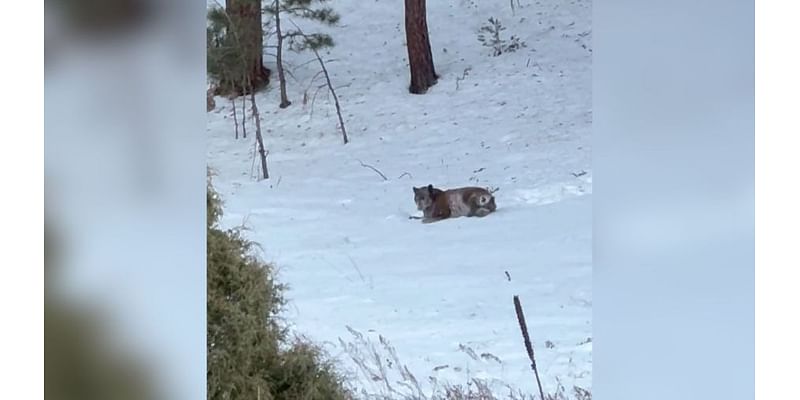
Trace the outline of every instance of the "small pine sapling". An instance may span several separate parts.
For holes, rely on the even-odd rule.
[[[502,24],[498,18],[490,17],[487,23],[479,28],[478,39],[483,45],[492,49],[492,56],[498,56],[502,54],[516,51],[526,46],[525,42],[520,40],[520,38],[512,34],[508,40],[501,38],[501,33],[507,29]]]
[[[267,2],[264,11],[273,16],[275,23],[275,31],[277,38],[276,61],[281,94],[281,109],[291,104],[287,97],[286,90],[286,82],[282,56],[285,42],[289,49],[297,52],[307,50],[319,50],[326,47],[332,47],[335,43],[330,35],[322,33],[312,33],[304,34],[298,29],[282,30],[281,25],[281,18],[289,17],[290,22],[295,17],[309,20],[327,25],[335,25],[341,17],[331,8],[324,5],[330,0],[276,0]]]

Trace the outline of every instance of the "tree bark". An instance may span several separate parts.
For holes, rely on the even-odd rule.
[[[430,44],[426,16],[426,0],[405,0],[405,24],[407,47],[409,59],[410,73],[410,82],[409,91],[414,94],[422,94],[426,92],[428,88],[434,85],[437,81],[437,76],[434,67],[431,47]]]
[[[276,67],[278,74],[280,90],[281,101],[279,105],[280,108],[285,108],[292,104],[288,99],[286,91],[286,81],[282,61],[282,57],[283,37],[280,22],[280,14],[281,10],[280,5],[280,0],[275,0],[275,19],[277,38],[277,48],[276,61],[277,65]]]
[[[239,29],[239,39],[242,43],[247,64],[246,75],[242,80],[242,94],[247,94],[249,89],[256,91],[269,83],[269,71],[263,64],[263,36],[261,0],[226,0],[226,11],[232,18],[240,24]]]

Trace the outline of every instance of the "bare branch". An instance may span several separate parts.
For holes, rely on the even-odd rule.
[[[464,70],[461,77],[456,77],[456,89],[457,91],[460,87],[459,86],[460,81],[461,81],[465,80],[471,70],[471,67],[468,67],[464,69]]]
[[[382,177],[384,181],[388,181],[388,178],[379,170],[373,166],[366,164],[360,160],[359,159],[355,159],[361,164],[362,167],[368,168],[372,170]]]
[[[571,172],[572,175],[576,178],[586,175],[588,173],[584,170],[579,171],[581,172]]]
[[[318,71],[311,79],[307,88],[306,87],[306,91],[309,90],[319,76],[323,73],[322,71]],[[315,59],[314,61],[316,61]]]
[[[292,69],[296,69],[303,66],[307,65],[316,61],[316,59],[310,59],[310,60],[303,62],[292,67]]]
[[[311,48],[319,63],[326,79],[327,85],[332,96],[333,96],[336,109],[342,134],[344,145],[349,142],[341,111],[341,107],[335,90],[331,82],[330,77],[324,62],[318,51],[313,48]],[[307,38],[307,36],[294,21],[290,19],[290,21],[301,35]],[[383,180],[386,180],[385,175]]]
[[[316,98],[320,90],[324,89],[325,87],[325,85],[321,85],[317,87],[313,96],[312,97],[311,107],[310,114],[310,118],[313,118],[314,108]]]

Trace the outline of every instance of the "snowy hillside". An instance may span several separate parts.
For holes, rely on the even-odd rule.
[[[322,90],[311,107],[315,86],[309,81],[320,70],[310,54],[285,52],[290,71],[289,96],[294,105],[280,111],[276,81],[258,97],[269,152],[270,181],[255,181],[253,122],[248,123],[248,140],[234,140],[230,101],[217,97],[217,109],[208,114],[208,155],[216,186],[225,203],[224,226],[246,225],[249,237],[262,246],[264,259],[278,265],[280,280],[289,285],[286,316],[296,332],[314,339],[355,371],[337,339],[355,340],[348,326],[378,342],[378,334],[389,340],[401,360],[427,389],[431,377],[460,384],[472,377],[499,380],[533,393],[535,387],[511,300],[514,293],[521,296],[546,391],[553,391],[557,383],[591,388],[592,355],[591,162],[591,5],[590,1],[522,0],[513,13],[507,0],[428,0],[428,24],[439,82],[425,95],[409,95],[402,2],[386,0],[338,0],[331,3],[343,17],[338,27],[326,28],[337,44],[324,55],[340,98],[351,143],[342,145],[332,100]],[[411,187],[430,184],[444,188],[470,185],[497,188],[498,212],[483,218],[458,218],[427,225],[407,218],[417,214]],[[502,36],[518,35],[527,47],[496,57],[477,40],[477,32],[491,15],[508,27]],[[381,384],[362,377],[361,383],[371,391],[381,391]]]

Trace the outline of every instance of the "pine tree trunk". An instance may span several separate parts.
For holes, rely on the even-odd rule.
[[[435,72],[426,19],[426,0],[405,0],[405,23],[406,37],[409,60],[411,80],[409,90],[412,94],[422,94],[426,92],[428,88],[434,85],[437,81],[437,76]]]
[[[247,60],[247,76],[243,77],[242,82],[241,94],[246,94],[250,88],[257,90],[269,83],[269,71],[263,64],[263,34],[261,4],[261,0],[226,0],[226,12],[237,21],[241,22],[239,29],[239,38],[245,50],[244,54]]]
[[[282,62],[282,58],[283,36],[280,23],[280,15],[281,9],[279,0],[275,0],[275,19],[277,38],[277,50],[276,59],[280,90],[281,102],[279,105],[280,108],[285,108],[292,104],[288,99],[286,91],[286,81]]]

